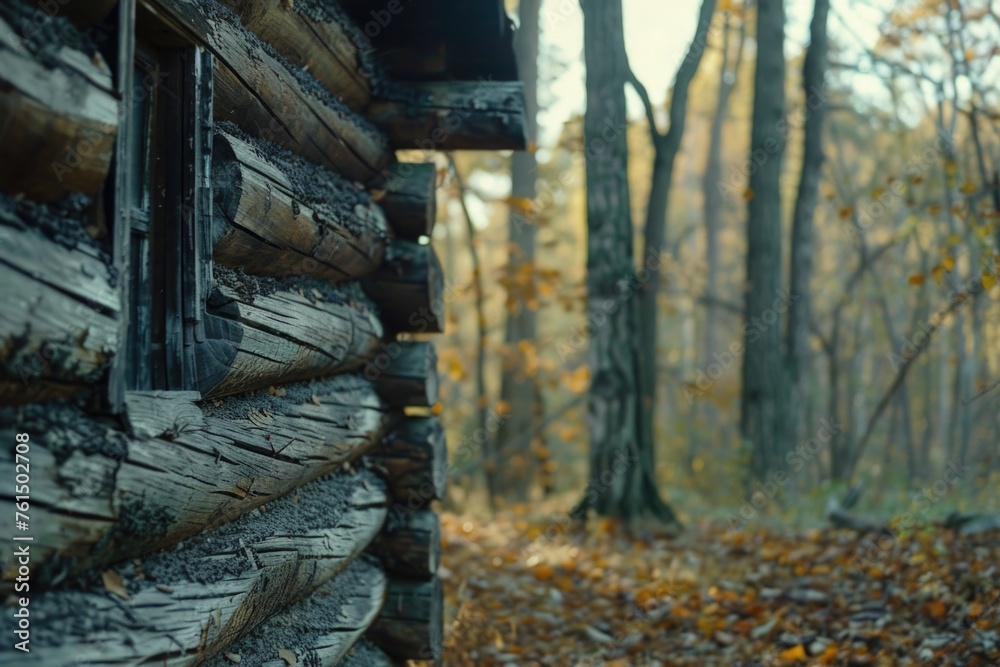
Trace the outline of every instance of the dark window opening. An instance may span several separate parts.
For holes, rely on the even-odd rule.
[[[211,133],[211,57],[199,48],[184,42],[139,8],[135,42],[124,46],[121,56],[124,111],[119,130],[116,171],[116,257],[123,274],[126,293],[122,349],[110,395],[111,403],[120,405],[121,390],[186,390],[197,385],[193,345],[204,339],[203,324],[204,296],[210,269],[210,249],[205,249],[211,222],[207,183]]]

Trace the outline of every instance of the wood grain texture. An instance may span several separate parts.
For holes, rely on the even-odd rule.
[[[398,420],[372,453],[378,456],[387,473],[387,479],[392,496],[398,500],[408,503],[415,498],[418,502],[418,506],[410,509],[419,509],[433,500],[444,499],[447,488],[447,448],[445,432],[439,420],[433,417],[410,417]]]
[[[394,238],[387,251],[382,265],[364,283],[365,291],[378,307],[382,321],[389,332],[430,333],[443,333],[445,324],[444,279],[441,265],[432,246]]]
[[[435,577],[428,581],[397,578],[390,578],[386,599],[380,615],[368,633],[368,637],[391,657],[401,660],[440,660],[443,635],[443,593],[440,580]]]
[[[70,395],[90,389],[102,380],[112,356],[119,348],[117,320],[120,307],[113,272],[99,256],[97,249],[84,243],[69,247],[46,236],[10,207],[0,205],[0,247],[5,248],[0,263],[0,371],[0,399],[4,402],[37,402]],[[73,225],[77,221],[67,220],[61,224]]]
[[[318,21],[294,5],[278,0],[221,0],[238,15],[242,23],[264,41],[271,45],[292,64],[307,70],[330,91],[355,111],[363,111],[370,99],[373,86],[370,72],[365,71],[359,52],[359,46],[342,24],[335,20]],[[366,42],[360,48],[372,48]],[[328,11],[332,11],[336,3],[330,3],[331,7]]]
[[[227,523],[359,457],[375,445],[389,425],[386,409],[369,383],[352,376],[285,387],[286,396],[272,396],[266,391],[210,404],[194,413],[195,405],[176,398],[163,404],[163,414],[155,415],[149,404],[156,394],[128,394],[126,420],[136,438],[70,408],[52,409],[52,417],[29,429],[32,440],[32,464],[38,468],[32,478],[34,540],[32,544],[33,586],[46,587],[65,570],[82,571],[171,546],[202,531]],[[14,546],[10,541],[0,543],[0,563],[6,576],[0,590],[9,591]],[[13,456],[0,463],[0,472],[13,478]],[[12,516],[0,515],[0,529],[13,531]],[[12,489],[0,490],[0,498],[13,502]]]
[[[318,164],[333,169],[350,179],[366,184],[372,182],[391,161],[392,155],[384,136],[361,117],[350,112],[347,108],[337,109],[315,91],[316,82],[307,73],[298,79],[256,36],[243,26],[232,12],[211,0],[149,0],[149,6],[196,42],[204,45],[216,58],[214,113],[216,120],[229,120],[254,137],[277,143]]]
[[[229,365],[199,372],[199,389],[206,398],[241,393],[278,384],[351,371],[361,366],[374,352],[382,336],[382,326],[373,309],[361,301],[329,302],[309,298],[296,292],[284,291],[249,298],[241,296],[231,288],[220,285],[209,301],[209,313],[224,319],[238,331],[233,342],[236,352]]]
[[[388,99],[375,99],[367,111],[370,119],[388,135],[393,146],[398,149],[453,150],[524,150],[526,146],[523,84],[517,81],[501,82],[481,80],[477,81],[454,81],[407,84],[405,92]]]
[[[441,539],[440,522],[437,514],[433,510],[426,509],[396,517],[391,510],[383,531],[370,547],[370,552],[379,558],[386,570],[396,575],[426,580],[435,575],[439,566],[441,553]]]
[[[366,558],[357,558],[342,572],[323,585],[301,602],[280,613],[246,637],[226,648],[225,653],[231,656],[239,656],[240,664],[256,667],[288,667],[290,658],[294,659],[294,664],[315,667],[331,667],[339,663],[377,617],[385,598],[387,579],[377,564]],[[206,667],[232,667],[231,659],[220,655],[206,663]]]
[[[356,204],[348,215],[340,214],[342,207],[337,201],[344,193],[329,191],[326,210],[335,214],[321,213],[297,196],[288,175],[241,139],[219,132],[214,142],[213,161],[215,208],[218,221],[226,223],[214,245],[213,260],[225,266],[242,269],[256,275],[280,277],[299,274],[335,282],[364,277],[374,271],[381,263],[388,232],[385,217],[378,206]]]
[[[0,32],[6,36],[0,43],[0,188],[13,195],[22,195],[37,201],[51,201],[73,193],[94,194],[99,190],[109,172],[119,118],[118,105],[114,97],[110,71],[99,54],[86,54],[64,47],[43,63],[31,56],[12,27],[0,19]]]
[[[62,590],[32,597],[32,608],[44,622],[44,629],[33,628],[38,645],[29,655],[14,651],[0,652],[0,665],[132,665],[146,663],[175,666],[201,665],[283,610],[294,605],[340,572],[361,553],[383,524],[385,495],[375,475],[364,472],[356,476],[332,476],[300,489],[298,496],[277,500],[264,512],[255,512],[230,525],[190,541],[171,552],[153,555],[136,564],[126,562],[105,573],[103,587],[98,581],[81,591]]]
[[[388,344],[385,351],[373,358],[365,367],[364,376],[374,381],[378,392],[389,405],[399,408],[411,406],[428,407],[432,406],[437,402],[439,388],[436,351],[432,343],[421,341],[401,341]]]
[[[437,166],[432,163],[397,163],[387,169],[381,189],[383,193],[378,203],[383,210],[395,235],[401,239],[416,240],[421,236],[429,237],[432,233],[436,217]]]

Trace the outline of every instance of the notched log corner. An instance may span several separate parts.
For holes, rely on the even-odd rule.
[[[383,263],[375,273],[364,281],[365,291],[378,306],[382,321],[389,332],[430,333],[440,333],[444,331],[444,281],[442,268],[432,246],[398,239],[392,242],[387,250]]]

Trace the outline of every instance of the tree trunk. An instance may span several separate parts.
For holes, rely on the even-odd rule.
[[[745,39],[746,19],[742,18],[736,50],[736,61],[731,71],[727,70],[730,46],[729,13],[724,13],[725,19],[722,49],[722,68],[719,79],[717,106],[713,115],[709,138],[708,155],[702,185],[704,202],[705,258],[706,264],[705,295],[708,299],[705,313],[701,367],[706,368],[714,362],[713,354],[721,351],[718,340],[719,290],[720,257],[719,248],[719,234],[722,223],[723,201],[717,185],[722,182],[722,133],[728,113],[728,104],[739,73]],[[710,423],[718,412],[711,401],[700,401],[702,423]]]
[[[641,410],[644,430],[654,442],[654,410],[656,406],[658,318],[659,310],[656,298],[661,286],[660,256],[666,249],[666,221],[673,170],[676,156],[681,146],[686,122],[688,89],[700,63],[715,6],[715,0],[703,0],[695,34],[686,56],[677,73],[670,105],[668,132],[660,135],[655,125],[655,116],[647,94],[632,74],[631,80],[645,103],[648,124],[654,148],[654,159],[651,190],[647,207],[644,234],[643,266],[649,273],[650,279],[640,287],[641,336],[639,353],[642,395]]]
[[[661,499],[655,483],[651,434],[643,429],[640,383],[640,364],[653,362],[639,358],[640,330],[638,304],[635,299],[633,238],[627,176],[626,107],[624,85],[628,71],[623,38],[621,0],[582,0],[585,21],[584,49],[587,72],[587,106],[584,122],[587,164],[588,273],[587,286],[591,381],[589,396],[590,458],[591,479],[582,500],[572,513],[579,518],[591,507],[600,514],[626,518],[649,514],[668,522],[677,522],[671,510]]]
[[[817,204],[819,183],[822,176],[824,107],[821,98],[827,66],[827,19],[829,7],[829,0],[815,0],[814,11],[810,29],[810,42],[804,61],[802,86],[804,90],[807,117],[804,130],[804,154],[793,217],[790,256],[790,294],[794,297],[790,303],[786,345],[787,365],[789,381],[789,435],[798,441],[805,432],[806,376],[809,372],[812,356],[810,347],[811,295],[811,282],[814,257],[814,215]]]
[[[780,179],[785,140],[784,127],[784,100],[785,65],[783,48],[785,15],[782,0],[759,0],[757,21],[757,55],[750,160],[755,169],[750,177],[748,197],[747,256],[745,307],[747,323],[744,327],[745,345],[741,402],[741,436],[752,449],[751,476],[762,480],[773,467],[782,464],[783,452],[789,448],[789,435],[784,411],[787,400],[787,379],[782,356],[779,306],[775,306],[781,283],[781,206]]]
[[[528,376],[519,344],[524,340],[532,345],[537,336],[537,311],[527,303],[535,297],[536,222],[526,208],[517,203],[535,199],[537,162],[534,151],[514,152],[511,162],[511,201],[509,225],[509,245],[511,249],[507,267],[509,283],[506,308],[508,314],[504,341],[507,351],[502,366],[501,401],[508,411],[506,420],[497,431],[495,452],[508,464],[502,467],[499,492],[511,500],[526,500],[535,472],[527,444],[515,449],[511,444],[529,430],[536,421],[536,406],[539,400],[534,379]],[[530,141],[537,141],[537,102],[539,23],[539,0],[521,0],[518,7],[520,26],[515,35],[515,50],[524,87],[525,105],[525,127]]]

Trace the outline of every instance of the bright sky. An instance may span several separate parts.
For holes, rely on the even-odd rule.
[[[701,0],[623,0],[626,43],[631,66],[655,102],[663,100],[694,33]],[[540,146],[553,145],[563,124],[572,114],[582,112],[584,107],[584,69],[582,53],[583,24],[578,0],[543,0],[541,11],[543,53],[555,51],[558,60],[568,65],[554,83],[546,89],[541,103],[549,105],[540,118],[541,129]],[[786,53],[793,56],[806,45],[813,4],[812,0],[786,0]],[[872,20],[858,21],[862,30],[857,36],[863,43],[870,44],[877,38],[877,28]],[[832,16],[828,25],[833,36],[843,35],[850,41],[841,22]],[[631,114],[638,116],[642,115],[638,97],[627,87]],[[834,1],[834,8],[840,8],[844,3]]]

